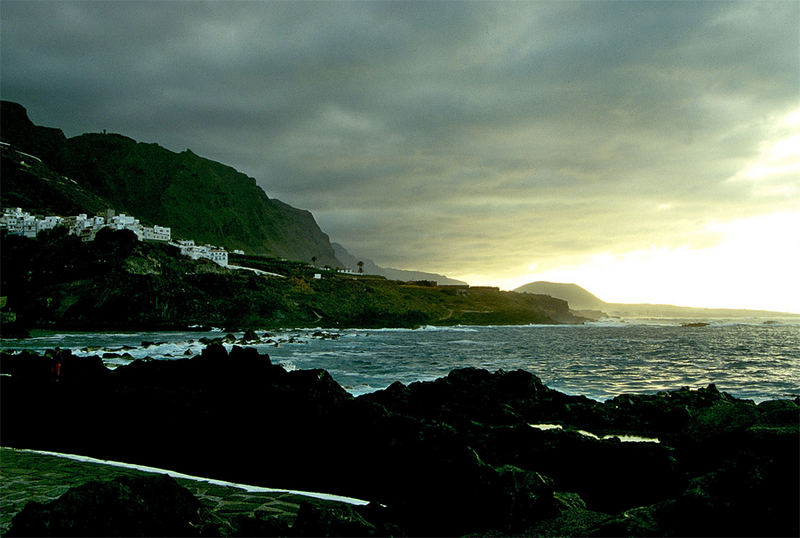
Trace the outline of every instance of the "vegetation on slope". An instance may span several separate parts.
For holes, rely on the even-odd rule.
[[[18,207],[32,210],[45,215],[76,215],[81,213],[100,214],[110,207],[110,203],[84,188],[71,179],[56,172],[42,162],[10,148],[4,148],[0,157],[0,177],[2,177],[2,188],[0,192],[3,207]]]
[[[324,264],[339,265],[327,236],[319,228],[310,212],[297,209],[267,196],[254,180],[230,167],[198,156],[188,150],[177,154],[155,144],[140,143],[121,135],[87,134],[67,139],[60,130],[35,126],[22,106],[4,101],[2,105],[2,138],[16,149],[38,156],[49,171],[33,169],[15,170],[15,163],[4,157],[2,203],[5,207],[17,205],[31,211],[44,213],[56,209],[73,214],[78,212],[97,213],[100,205],[133,215],[148,223],[172,227],[174,236],[251,252],[299,260],[309,260],[314,257]],[[75,193],[62,193],[57,197],[69,199],[70,203],[55,204],[48,202],[53,185],[49,178],[67,176],[77,183],[63,182],[62,191],[74,187]],[[14,176],[15,181],[6,184],[6,173]],[[85,192],[91,193],[95,199],[86,200]]]
[[[431,283],[403,283],[376,277],[343,276],[299,264],[287,263],[284,277],[263,276],[249,271],[225,269],[207,260],[193,260],[179,255],[177,249],[165,244],[138,242],[131,232],[100,231],[95,241],[86,244],[58,229],[34,240],[14,236],[3,239],[1,287],[7,296],[7,308],[15,314],[19,325],[27,328],[40,327],[86,329],[161,329],[199,324],[232,328],[310,326],[345,327],[411,327],[426,324],[571,323],[583,321],[570,312],[565,301],[543,296],[501,292],[496,289],[436,286]],[[273,271],[282,270],[273,259]],[[314,279],[314,273],[322,273],[324,278]]]

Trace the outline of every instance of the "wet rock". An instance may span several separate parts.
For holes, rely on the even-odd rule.
[[[342,504],[325,506],[303,502],[300,506],[296,519],[291,529],[292,535],[299,536],[374,536],[377,530],[375,525],[366,520],[356,509],[349,505]]]
[[[336,333],[334,333],[323,331],[316,331],[312,334],[312,338],[323,339],[328,339],[333,340],[338,339],[340,335]]]
[[[696,438],[713,436],[743,430],[754,424],[758,417],[759,413],[754,403],[750,401],[738,400],[731,398],[721,398],[707,406],[695,409],[691,413],[691,418],[684,431],[686,435]]]
[[[287,536],[294,536],[291,526],[292,523],[291,518],[275,516],[259,517],[257,513],[257,517],[239,516],[235,518],[231,523],[233,530],[230,536],[241,537]]]
[[[107,482],[91,482],[72,488],[59,498],[46,504],[31,501],[13,519],[8,536],[201,536],[204,525],[202,505],[194,496],[168,476],[161,475],[152,477],[136,478],[123,477]]]
[[[208,360],[216,360],[225,359],[228,357],[228,353],[225,347],[220,343],[214,343],[206,346],[201,353],[201,357],[202,357]]]
[[[737,461],[727,463],[714,471],[691,480],[684,491],[675,498],[651,505],[628,510],[599,524],[586,533],[593,536],[798,536],[798,491],[790,481],[773,475],[777,473],[796,472],[796,466],[790,466],[780,471],[762,463]]]
[[[257,349],[250,347],[233,346],[229,354],[230,359],[236,364],[242,364],[247,362],[254,363],[263,363],[269,365],[271,362],[268,354],[260,354]]]
[[[4,353],[0,354],[0,373],[8,374],[20,380],[31,382],[62,381],[66,379],[73,381],[88,381],[101,379],[109,373],[101,358],[96,356],[82,357],[74,356],[71,350],[57,350],[44,357],[27,351],[14,355]]]
[[[245,331],[245,332],[241,340],[245,342],[256,342],[260,340],[260,339],[256,333],[252,329]]]
[[[756,423],[760,426],[780,426],[797,422],[800,415],[800,406],[797,399],[793,400],[777,400],[761,402],[756,408],[758,415]]]
[[[573,431],[557,430],[540,431],[524,424],[512,427],[493,428],[474,441],[474,445],[488,460],[508,462],[519,467],[536,470],[554,479],[558,490],[577,492],[592,510],[611,513],[634,506],[656,502],[679,492],[682,485],[682,475],[675,457],[675,450],[662,444],[650,443],[623,443],[616,439],[598,440]]]
[[[14,355],[7,353],[0,354],[0,373],[20,378],[45,380],[55,376],[54,360],[50,357],[45,357],[29,351],[22,351],[21,353]]]

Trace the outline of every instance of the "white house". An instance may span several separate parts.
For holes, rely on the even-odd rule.
[[[24,217],[21,223],[22,235],[29,238],[35,238],[37,234],[37,220],[33,216]]]
[[[64,219],[58,216],[47,216],[42,219],[37,220],[37,232],[49,229],[52,229],[62,224]]]
[[[171,243],[171,228],[155,225],[151,227],[142,226],[138,219],[123,213],[116,215],[110,208],[104,216],[96,216],[90,217],[84,214],[67,217],[51,216],[37,218],[19,208],[6,208],[0,216],[0,229],[4,229],[10,234],[35,238],[40,231],[62,225],[68,228],[70,234],[78,236],[83,241],[93,241],[100,229],[107,227],[118,230],[132,230],[139,240],[165,241],[179,248],[181,253],[194,259],[207,258],[222,266],[228,266],[228,253],[225,249],[209,245],[199,246],[192,240],[180,240],[175,243]]]
[[[141,232],[143,240],[167,241],[167,242],[171,240],[171,228],[156,225],[152,227],[142,227]]]
[[[143,227],[138,219],[132,216],[125,215],[124,213],[117,215],[113,215],[113,211],[109,210],[107,213],[106,217],[103,218],[105,226],[118,230],[132,230],[140,241],[143,237]]]
[[[182,255],[188,256],[193,259],[205,258],[209,259],[222,266],[228,266],[228,252],[224,249],[208,245],[200,246],[195,244],[193,240],[179,240],[172,244],[178,247]]]
[[[191,257],[193,259],[199,258],[200,251],[198,246],[196,246],[193,240],[178,240],[177,242],[172,244],[180,249],[180,254]]]
[[[226,250],[219,248],[209,248],[204,256],[220,265],[224,267],[228,265],[228,253]]]
[[[6,208],[3,213],[2,217],[0,217],[0,224],[10,235],[22,235],[25,219],[31,217],[29,213],[21,211],[21,208]]]

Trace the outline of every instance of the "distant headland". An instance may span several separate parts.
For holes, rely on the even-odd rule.
[[[569,303],[571,309],[580,315],[592,318],[612,317],[631,318],[742,318],[750,317],[795,317],[800,318],[800,314],[762,310],[688,307],[664,304],[634,304],[605,302],[585,289],[573,283],[558,283],[542,281],[536,281],[516,288],[514,292],[523,293],[542,294],[565,300]]]

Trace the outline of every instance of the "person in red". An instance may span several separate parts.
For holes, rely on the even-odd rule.
[[[61,375],[62,365],[62,351],[58,348],[56,348],[55,353],[55,373],[56,381],[59,381]]]

